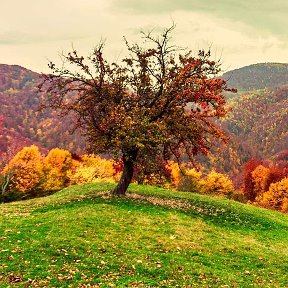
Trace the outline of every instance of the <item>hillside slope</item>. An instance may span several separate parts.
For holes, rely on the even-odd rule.
[[[216,148],[208,161],[204,159],[204,164],[210,168],[215,168],[221,172],[227,173],[233,178],[235,185],[241,185],[242,165],[252,158],[256,158],[260,160],[268,159],[269,161],[277,159],[288,152],[288,147],[288,64],[274,63],[263,63],[248,66],[224,73],[223,78],[227,80],[229,87],[233,87],[238,89],[238,93],[226,95],[231,109],[226,118],[219,123],[229,136],[230,140],[226,147],[221,146]],[[288,160],[282,159],[281,165],[288,167]]]
[[[265,210],[223,199],[207,197],[189,193],[175,192],[149,186],[140,186],[132,185],[126,198],[110,197],[107,192],[114,184],[90,184],[83,186],[76,186],[65,189],[49,197],[1,205],[0,214],[1,227],[0,250],[1,265],[0,280],[1,287],[81,287],[251,287],[286,287],[288,283],[286,275],[288,267],[288,217],[282,214]]]
[[[2,127],[0,127],[0,153],[6,151],[7,147],[14,142],[18,142],[21,147],[34,143],[46,150],[56,147],[64,148],[76,152],[83,150],[84,142],[79,133],[72,135],[69,134],[73,124],[73,117],[67,117],[60,119],[54,111],[44,110],[46,111],[39,111],[40,102],[45,95],[39,95],[37,87],[41,80],[41,75],[19,66],[15,65],[10,65],[0,64],[0,119],[2,119]]]
[[[260,63],[247,66],[237,69],[229,71],[223,74],[223,78],[228,81],[230,87],[236,88],[240,91],[249,91],[267,88],[273,88],[284,85],[288,84],[288,63]]]
[[[232,111],[226,120],[224,121],[229,132],[234,135],[242,137],[245,144],[254,149],[253,154],[260,158],[269,158],[283,150],[288,149],[288,131],[287,127],[288,119],[288,86],[284,86],[273,90],[264,90],[256,92],[251,92],[243,95],[236,101],[232,107]]]

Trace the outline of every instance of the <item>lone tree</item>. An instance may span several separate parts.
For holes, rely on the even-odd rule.
[[[154,162],[162,162],[174,156],[178,161],[181,155],[186,154],[191,161],[198,152],[206,154],[211,146],[213,138],[225,140],[225,136],[215,123],[214,118],[223,117],[227,113],[226,104],[222,92],[229,90],[224,80],[216,77],[220,70],[218,62],[210,60],[210,52],[199,51],[197,57],[193,57],[191,53],[170,44],[173,25],[158,36],[142,32],[147,48],[136,44],[131,45],[125,40],[129,55],[120,64],[110,63],[103,56],[103,41],[98,45],[90,56],[85,59],[75,50],[63,56],[63,65],[59,69],[54,63],[50,62],[49,66],[53,72],[49,75],[43,75],[44,78],[39,90],[47,92],[45,106],[61,110],[62,114],[72,112],[76,115],[75,127],[83,130],[91,149],[95,153],[110,153],[117,157],[122,159],[124,165],[121,178],[117,186],[111,193],[124,196],[132,178],[135,165],[140,162],[149,165]]]

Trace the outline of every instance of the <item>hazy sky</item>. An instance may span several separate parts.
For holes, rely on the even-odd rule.
[[[11,64],[17,64],[38,72],[47,72],[47,66],[48,60],[58,60],[62,51],[70,51],[72,46],[84,54],[88,54],[101,39],[106,39],[106,51],[112,61],[122,58],[125,54],[124,35],[128,40],[141,42],[140,30],[148,31],[154,29],[155,33],[176,22],[173,38],[174,43],[180,46],[187,47],[196,53],[198,49],[211,47],[213,57],[221,60],[223,70],[229,70],[254,63],[265,62],[288,62],[288,0],[282,0],[24,0],[0,0],[1,5],[0,30],[0,63]]]

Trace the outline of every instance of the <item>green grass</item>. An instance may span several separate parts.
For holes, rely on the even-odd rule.
[[[48,197],[0,205],[0,287],[227,287],[288,287],[288,216],[279,213],[241,204],[230,200],[187,193],[175,192],[150,186],[131,185],[128,197],[124,198],[110,197],[102,191],[109,191],[114,184],[90,184],[82,186],[73,186]]]

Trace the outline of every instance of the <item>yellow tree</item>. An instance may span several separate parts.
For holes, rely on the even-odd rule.
[[[181,175],[181,172],[179,166],[176,162],[172,161],[168,161],[168,165],[167,163],[166,168],[170,170],[171,183],[173,187],[173,188],[177,188],[179,184]]]
[[[221,173],[217,173],[216,171],[212,170],[207,176],[205,181],[204,182],[203,189],[205,193],[213,194],[218,195],[226,195],[233,192],[235,190],[232,181],[225,175]]]
[[[53,148],[55,149],[50,150],[44,160],[44,171],[45,175],[43,184],[42,186],[45,191],[56,191],[62,189],[69,184],[69,170],[73,168],[73,164],[74,164],[71,153],[69,151],[57,148]]]
[[[263,199],[260,201],[260,205],[267,208],[271,208],[276,210],[283,211],[283,212],[288,211],[288,178],[284,177],[281,181],[274,183],[270,184],[269,191],[264,193],[263,195]]]
[[[183,166],[181,167],[183,171],[180,171],[180,176],[178,185],[177,190],[182,191],[193,192],[200,193],[202,188],[202,181],[201,176],[202,178],[202,172],[200,171],[198,171],[194,168],[188,169]]]
[[[252,179],[254,188],[253,188],[255,196],[261,198],[263,194],[263,193],[267,191],[269,187],[268,188],[268,184],[270,173],[270,169],[263,166],[264,165],[259,165],[253,170],[252,175]]]
[[[33,145],[28,147],[25,147],[20,151],[9,161],[8,165],[4,168],[3,173],[12,175],[11,180],[12,178],[12,185],[21,192],[31,191],[39,186],[43,175],[43,159],[41,154],[37,146]]]
[[[112,160],[107,160],[93,154],[89,155],[84,155],[82,158],[81,164],[77,167],[76,171],[71,176],[71,180],[78,184],[80,184],[92,182],[96,180],[113,180],[115,174],[114,165],[113,167],[114,161]]]

